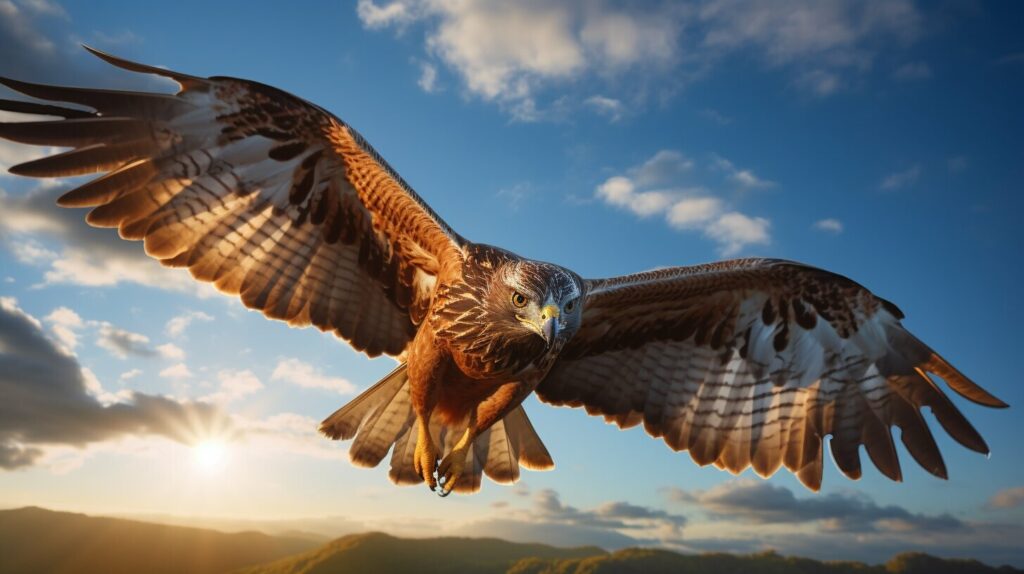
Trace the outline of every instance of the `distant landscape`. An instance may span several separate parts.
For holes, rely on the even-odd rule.
[[[881,566],[853,562],[827,562],[783,556],[770,552],[749,555],[715,554],[685,555],[665,550],[635,547],[610,553],[596,547],[560,548],[539,544],[525,544],[485,538],[458,538],[402,539],[382,533],[351,534],[326,543],[312,535],[275,536],[253,531],[229,533],[207,529],[110,518],[29,507],[0,511],[0,572],[69,573],[93,572],[118,573],[270,574],[427,573],[514,574],[680,573],[709,574],[746,573],[927,574],[1024,573],[1010,566],[994,567],[975,560],[942,559],[919,553],[900,554]]]

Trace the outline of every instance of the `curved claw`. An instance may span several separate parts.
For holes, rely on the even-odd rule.
[[[443,494],[438,493],[443,497],[446,496],[452,492],[456,483],[463,473],[466,461],[467,451],[464,449],[455,449],[441,461],[437,468],[437,479],[440,489]]]
[[[441,485],[440,489],[436,491],[437,496],[441,498],[445,498],[449,496],[453,491],[453,490],[445,488],[442,482],[439,481],[439,485]]]

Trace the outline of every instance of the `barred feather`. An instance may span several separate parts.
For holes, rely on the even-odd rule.
[[[920,409],[929,406],[945,430],[965,447],[987,454],[986,443],[927,374],[939,375],[959,394],[985,406],[1002,407],[1006,405],[973,383],[903,328],[899,310],[846,278],[791,262],[751,259],[663,270],[589,283],[582,328],[536,391],[541,399],[558,405],[579,406],[625,428],[642,420],[648,433],[661,438],[674,450],[687,450],[695,462],[739,473],[751,466],[760,476],[769,476],[784,465],[812,490],[820,488],[825,436],[839,470],[854,480],[862,475],[858,449],[862,444],[880,472],[895,481],[903,478],[889,428],[900,427],[902,443],[921,467],[944,479],[948,472]]]
[[[65,194],[58,202],[67,207],[93,207],[86,220],[94,226],[117,227],[123,238],[144,240],[146,252],[168,266],[189,268],[193,276],[241,298],[246,305],[294,325],[313,325],[336,334],[370,355],[402,353],[425,315],[440,268],[461,257],[462,241],[350,126],[314,105],[269,86],[232,78],[202,78],[126,61],[92,50],[96,55],[120,68],[172,78],[182,87],[177,95],[44,85],[0,78],[0,83],[31,97],[89,107],[85,110],[0,99],[0,110],[62,118],[57,120],[0,123],[0,138],[28,144],[67,147],[74,149],[12,167],[12,173],[36,177],[59,177],[97,173],[106,174]]]

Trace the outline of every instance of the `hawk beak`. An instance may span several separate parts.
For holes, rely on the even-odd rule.
[[[553,305],[547,305],[542,309],[541,318],[543,322],[541,326],[541,333],[547,345],[550,346],[558,334],[558,320],[560,312],[557,306]]]

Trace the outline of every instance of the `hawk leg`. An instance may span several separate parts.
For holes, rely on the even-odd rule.
[[[437,466],[438,451],[430,435],[428,423],[422,417],[418,417],[418,434],[414,459],[414,470],[428,485],[432,491],[436,489],[437,485],[437,481],[435,477],[435,470]]]

